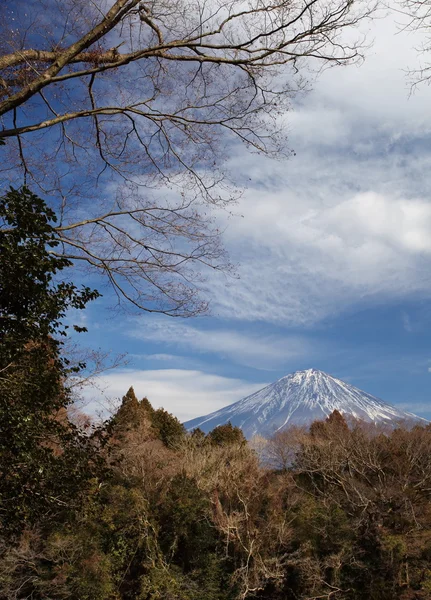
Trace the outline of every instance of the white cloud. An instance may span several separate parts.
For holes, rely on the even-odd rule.
[[[363,66],[329,70],[320,77],[313,92],[299,100],[294,111],[284,116],[291,132],[291,143],[298,155],[284,163],[273,163],[260,157],[239,153],[231,162],[232,171],[240,174],[250,184],[237,210],[245,217],[229,219],[225,239],[234,262],[238,263],[240,280],[227,280],[215,274],[208,283],[208,294],[213,300],[213,310],[218,316],[252,321],[258,320],[297,325],[310,324],[356,306],[407,298],[431,296],[431,138],[431,121],[428,108],[431,103],[431,87],[420,88],[410,99],[404,69],[417,60],[414,48],[419,38],[403,34],[395,35],[397,29],[392,19],[376,20],[370,35],[375,37],[375,44]]]
[[[182,358],[175,355],[162,353],[155,353],[157,354],[139,355],[135,355],[137,359],[138,358],[142,358],[146,360],[163,361],[171,362]]]
[[[413,328],[411,318],[409,314],[404,311],[403,311],[401,315],[404,330],[408,332],[408,333],[412,333],[413,332]]]
[[[138,398],[147,396],[155,408],[163,407],[183,421],[209,413],[239,400],[265,386],[268,383],[258,383],[252,384],[236,379],[214,375],[195,370],[168,369],[154,370],[144,370],[122,369],[105,375],[99,378],[97,384],[100,389],[110,391],[104,394],[95,391],[90,388],[85,388],[82,393],[85,403],[85,411],[93,415],[104,409],[105,416],[113,406],[118,406],[121,398],[132,385]]]
[[[375,37],[375,44],[363,66],[328,70],[317,80],[313,93],[298,98],[293,111],[281,116],[279,120],[287,123],[291,145],[298,155],[287,162],[272,162],[238,147],[228,167],[248,188],[236,211],[244,218],[227,218],[225,239],[233,261],[239,264],[240,281],[214,275],[207,284],[214,315],[231,319],[223,328],[206,330],[183,322],[153,318],[134,321],[130,335],[164,346],[207,356],[216,355],[235,363],[263,369],[280,368],[295,358],[309,358],[327,351],[312,340],[296,335],[260,335],[256,327],[251,331],[239,331],[235,320],[262,321],[305,326],[355,307],[413,297],[431,297],[431,120],[429,110],[431,103],[431,87],[422,87],[410,99],[404,69],[418,63],[413,47],[419,45],[417,36],[397,35],[393,20],[373,21],[370,37]],[[188,369],[124,370],[106,375],[101,381],[115,399],[121,397],[131,384],[139,396],[148,395],[155,406],[163,406],[184,420],[210,412],[237,400],[263,386],[193,370]],[[389,366],[392,371],[403,369],[414,374],[427,366],[403,358]],[[388,363],[372,361],[362,369],[364,378],[388,368]],[[154,354],[146,357],[150,360],[174,360],[174,355]],[[427,406],[409,404],[406,409],[426,413]],[[407,330],[412,327],[412,320],[403,316],[403,325]],[[361,372],[361,367],[355,366],[355,379]]]
[[[355,194],[333,206],[304,206],[301,215],[292,194],[282,192],[267,199],[264,209],[251,210],[239,227],[240,233],[232,243],[233,252],[239,263],[240,280],[227,283],[215,277],[209,285],[220,315],[252,320],[281,321],[296,324],[309,323],[349,307],[358,302],[377,301],[392,298],[431,293],[431,205],[423,199],[396,198],[373,192]],[[248,195],[252,205],[259,202],[255,191]]]
[[[169,319],[143,318],[138,318],[133,321],[133,326],[128,332],[130,336],[143,340],[162,343],[167,346],[172,346],[189,351],[206,354],[215,354],[232,362],[259,369],[274,369],[285,365],[291,360],[295,358],[312,356],[320,346],[317,342],[302,336],[262,335],[257,332],[244,333],[225,328],[219,329],[201,329],[188,323]]]
[[[320,213],[317,218],[308,220],[314,233],[317,229],[316,225],[323,230],[320,240],[320,245],[334,245],[338,249],[337,244],[342,243],[344,247],[359,248],[364,251],[370,240],[381,247],[384,258],[389,257],[392,250],[406,251],[413,254],[431,252],[431,203],[421,200],[409,200],[394,198],[389,198],[377,193],[370,192],[359,194],[348,200]],[[369,260],[365,255],[365,263]]]

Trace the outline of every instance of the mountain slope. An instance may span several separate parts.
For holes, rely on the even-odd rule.
[[[229,421],[234,425],[241,427],[247,439],[257,434],[268,436],[290,425],[310,425],[313,421],[324,419],[334,410],[361,420],[377,423],[395,423],[401,420],[424,420],[411,413],[404,412],[355,387],[318,370],[310,369],[288,375],[245,398],[216,412],[189,421],[184,425],[189,430],[199,427],[206,432]]]

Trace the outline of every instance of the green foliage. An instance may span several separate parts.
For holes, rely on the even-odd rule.
[[[145,424],[151,427],[154,439],[160,439],[167,448],[176,448],[185,437],[186,433],[184,427],[176,417],[162,408],[155,410],[147,398],[138,401],[132,386],[123,398],[121,406],[111,421],[108,428],[112,434],[120,437],[124,435],[127,431],[138,430]]]
[[[73,532],[63,527],[59,527],[57,522],[57,530],[50,534],[42,534],[36,530],[28,530],[22,535],[19,545],[3,553],[1,557],[0,588],[0,598],[4,600],[14,598],[66,599],[71,597],[86,600],[101,600],[118,598],[111,578],[110,559],[98,549],[97,540],[78,526]]]
[[[113,422],[127,435],[115,435],[116,444],[127,449],[127,461],[133,461],[133,451],[140,471],[123,469],[121,460],[113,466],[111,479],[87,487],[81,509],[75,508],[71,519],[56,518],[40,532],[25,531],[18,546],[0,554],[0,600],[15,598],[106,600],[279,600],[290,598],[304,599],[332,596],[341,600],[428,600],[431,587],[428,565],[431,552],[431,513],[429,501],[431,430],[423,427],[412,431],[399,430],[385,436],[370,435],[363,429],[346,430],[337,418],[323,424],[322,435],[304,433],[294,463],[283,472],[261,469],[246,444],[236,445],[222,434],[212,442],[197,431],[189,442],[164,450],[150,416],[159,412],[151,410],[129,389]],[[154,457],[163,449],[172,461],[158,468],[156,477],[148,478]],[[141,429],[134,429],[130,420],[136,412],[144,425],[142,431],[151,435],[140,441]],[[149,455],[138,444],[148,445]]]
[[[209,500],[198,487],[195,481],[184,474],[179,474],[173,478],[160,511],[162,525],[160,531],[160,544],[166,555],[171,557],[187,571],[205,563],[208,558],[208,552],[214,548],[215,540],[214,531],[210,524],[209,515],[210,507]]]
[[[145,397],[141,400],[140,404],[142,408],[149,416],[151,419],[151,417],[154,413],[154,409],[151,404],[147,397]]]
[[[203,446],[206,442],[206,436],[204,432],[198,427],[198,428],[193,429],[190,435],[190,437],[193,441],[193,443],[197,446]]]
[[[178,419],[163,409],[154,410],[147,398],[139,401],[130,387],[115,417],[95,435],[84,437],[66,418],[70,395],[64,384],[69,365],[62,359],[60,338],[68,332],[62,322],[68,307],[81,308],[98,293],[56,281],[69,261],[56,256],[55,216],[44,203],[25,188],[19,192],[12,190],[0,201],[0,281],[2,289],[0,296],[0,471],[0,599],[70,600],[260,600],[331,598],[335,600],[426,600],[430,599],[431,513],[431,426],[380,434],[357,425],[352,430],[336,410],[325,422],[312,424],[309,434],[303,431],[277,439],[293,457],[280,472],[259,466],[240,429],[229,422],[206,435],[197,429],[188,436]]]
[[[55,283],[54,279],[70,262],[53,254],[57,244],[53,223],[56,217],[40,198],[25,188],[19,191],[12,189],[0,199],[0,369],[1,373],[0,384],[0,527],[5,531],[14,532],[43,517],[49,519],[55,514],[79,500],[80,491],[91,477],[89,440],[81,435],[67,419],[66,408],[71,400],[64,386],[67,367],[60,354],[61,343],[53,336],[67,333],[61,322],[68,308],[84,308],[86,303],[98,296],[97,292],[84,288],[80,291],[71,283]]]
[[[156,431],[159,438],[167,448],[175,448],[185,438],[185,428],[175,416],[161,408],[154,411],[150,416],[152,424]]]
[[[214,445],[221,446],[236,444],[242,445],[246,443],[246,440],[242,431],[239,427],[233,426],[229,421],[227,424],[219,426],[215,428],[208,434],[207,438],[210,443]]]
[[[55,230],[56,216],[43,200],[34,195],[28,188],[24,187],[20,190],[12,189],[0,198],[0,289],[0,334],[2,338],[2,359],[7,361],[7,353],[12,361],[16,351],[30,340],[40,340],[54,334],[65,335],[67,327],[61,324],[68,308],[84,309],[87,302],[98,297],[98,292],[84,286],[80,291],[73,283],[53,283],[54,276],[72,264],[69,260],[61,256],[56,255],[55,250],[59,244]]]
[[[117,436],[123,434],[128,430],[137,428],[143,418],[147,418],[141,409],[140,404],[135,394],[133,387],[130,387],[125,396],[123,396],[121,405],[111,422],[110,426],[111,430],[116,432]]]
[[[102,492],[98,500],[97,525],[95,531],[103,551],[110,559],[112,581],[123,599],[136,598],[140,587],[140,579],[146,571],[144,564],[158,564],[160,558],[155,531],[155,523],[152,521],[148,502],[139,488],[118,484],[107,486]]]
[[[153,568],[142,580],[141,594],[136,598],[140,600],[233,600],[236,596],[230,592],[223,564],[220,558],[211,555],[207,568],[197,572],[186,574],[176,565],[172,565]]]

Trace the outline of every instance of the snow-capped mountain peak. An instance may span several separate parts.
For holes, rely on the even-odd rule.
[[[313,421],[324,419],[336,409],[342,414],[366,421],[377,423],[395,423],[402,420],[423,420],[415,415],[403,411],[349,384],[316,369],[308,369],[285,376],[242,400],[208,415],[191,420],[184,425],[190,430],[199,426],[205,433],[217,426],[229,422],[242,428],[247,439],[257,434],[268,436],[290,425],[310,425]]]

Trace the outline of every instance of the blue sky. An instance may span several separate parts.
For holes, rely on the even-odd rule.
[[[272,161],[250,153],[240,146],[233,149],[227,166],[245,192],[232,214],[219,213],[220,224],[225,230],[224,241],[237,268],[238,279],[211,273],[203,292],[212,304],[210,316],[186,320],[120,313],[111,312],[109,292],[86,311],[86,345],[129,354],[129,365],[100,376],[97,388],[84,391],[90,411],[119,397],[133,384],[139,396],[147,395],[155,406],[163,406],[185,420],[224,406],[297,369],[319,368],[389,402],[430,418],[431,338],[431,87],[422,86],[411,95],[405,69],[417,66],[420,59],[414,49],[420,42],[418,34],[400,33],[392,16],[367,24],[369,38],[375,38],[363,65],[325,70],[313,83],[312,91],[296,97],[289,112],[279,117],[288,129],[290,145],[297,155],[286,160]]]

